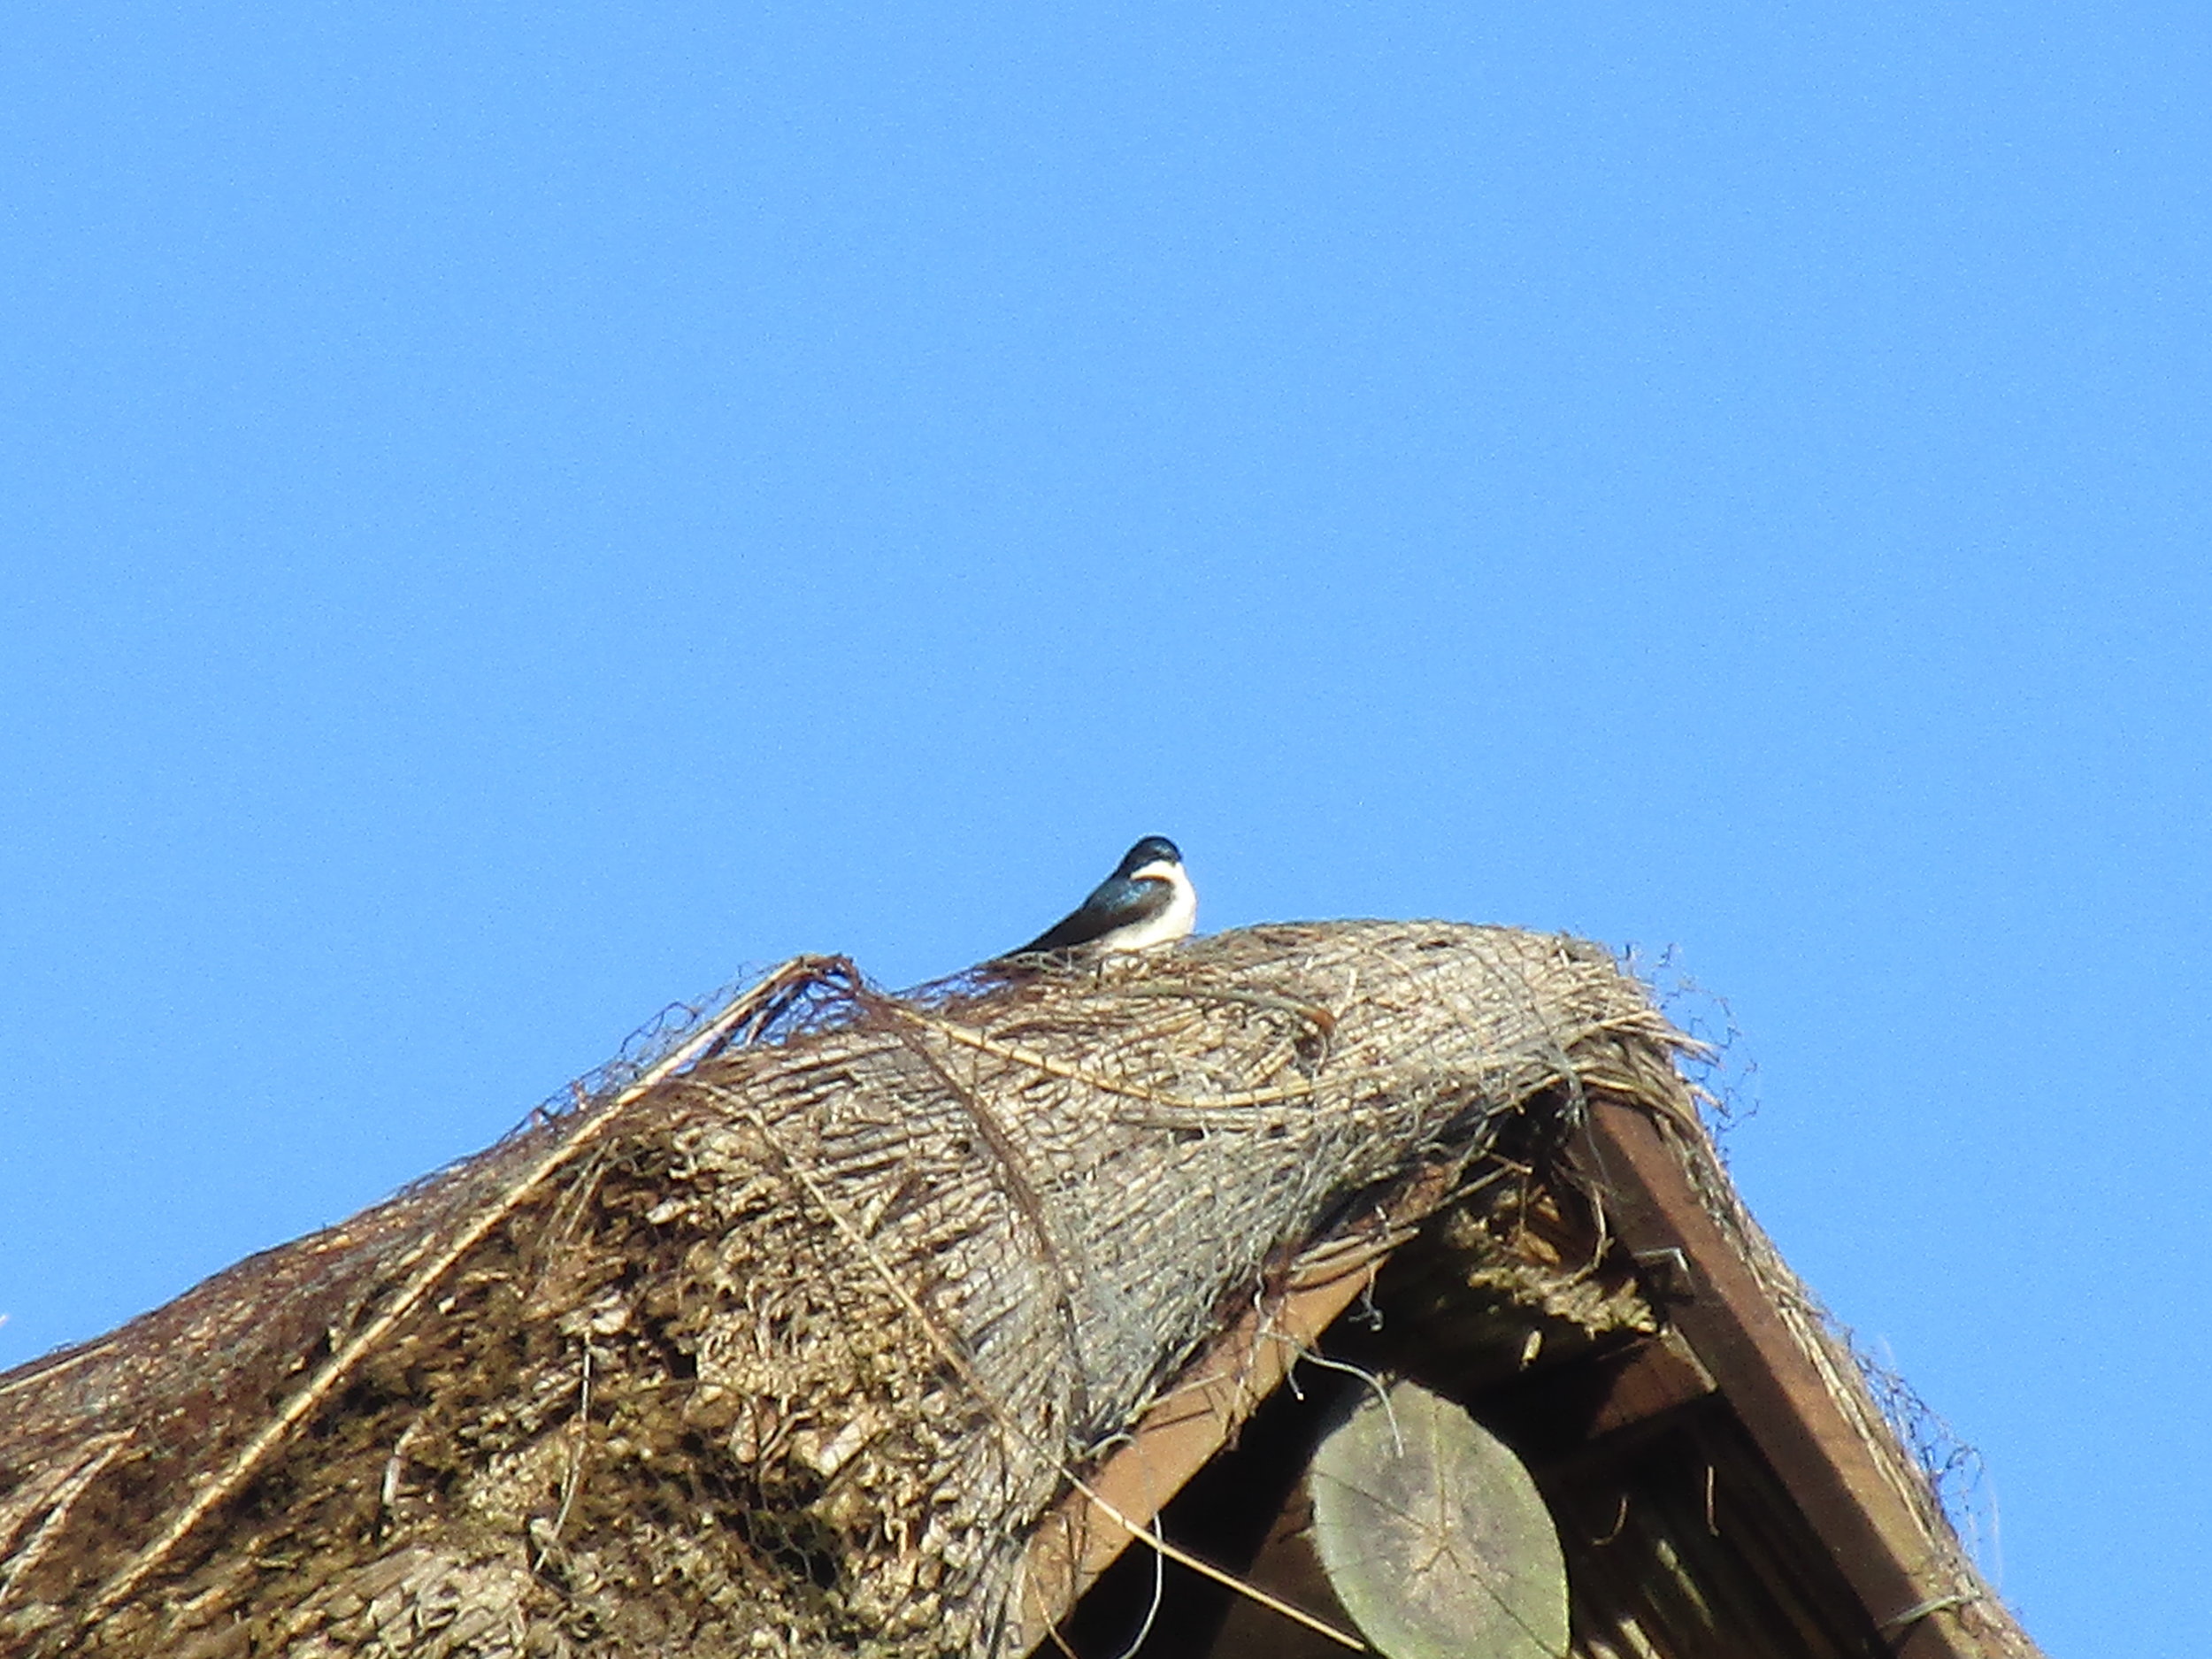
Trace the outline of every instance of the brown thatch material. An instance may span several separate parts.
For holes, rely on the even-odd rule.
[[[979,974],[905,998],[877,993],[839,960],[795,962],[614,1083],[342,1226],[252,1259],[106,1338],[0,1377],[0,1653],[127,1655],[959,1655],[1006,1659],[1036,1643],[1342,1309],[1371,1286],[1391,1340],[1362,1364],[1435,1369],[1473,1388],[1582,1375],[1605,1381],[1631,1450],[1660,1418],[1751,1434],[1746,1479],[1772,1483],[1841,1632],[1902,1614],[1946,1653],[2032,1653],[1971,1634],[1959,1609],[2007,1629],[1842,1354],[1711,1163],[1674,1059],[1681,1041],[1602,949],[1565,939],[1445,924],[1344,923],[1252,929],[1102,966]],[[1640,1616],[1633,1586],[1577,1613],[1600,1654]],[[1706,1283],[1675,1329],[1662,1311],[1665,1261],[1686,1262]],[[1782,1569],[1725,1562],[1707,1588]],[[1617,1461],[1588,1468],[1603,1502]]]
[[[252,1259],[106,1338],[0,1378],[0,1647],[122,1655],[1004,1652],[1021,1639],[1024,1553],[1039,1521],[1210,1333],[1280,1286],[1300,1248],[1362,1230],[1379,1194],[1465,1163],[1540,1098],[1555,1119],[1578,1067],[1635,1046],[1663,1060],[1673,1035],[1601,950],[1560,939],[1449,925],[1338,924],[1249,929],[1157,956],[891,999],[833,963],[796,964],[755,993],[651,1079],[530,1130],[342,1225]]]

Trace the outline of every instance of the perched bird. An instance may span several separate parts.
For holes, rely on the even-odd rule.
[[[1197,898],[1175,844],[1163,836],[1148,836],[1134,845],[1110,876],[1072,913],[1012,955],[1016,956],[1088,947],[1102,951],[1131,951],[1171,942],[1190,933],[1195,920]]]

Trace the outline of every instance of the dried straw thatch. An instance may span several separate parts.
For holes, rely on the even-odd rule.
[[[0,1378],[0,1651],[114,1655],[1012,1653],[1035,1631],[1026,1558],[1039,1525],[1215,1333],[1279,1294],[1302,1258],[1366,1236],[1416,1183],[1441,1199],[1502,1141],[1526,1147],[1572,1117],[1581,1073],[1666,1075],[1676,1036],[1603,951],[1569,940],[1454,925],[1347,923],[1247,929],[1145,959],[972,979],[902,999],[874,992],[836,961],[792,964],[650,1070],[329,1231],[251,1259],[106,1338]]]

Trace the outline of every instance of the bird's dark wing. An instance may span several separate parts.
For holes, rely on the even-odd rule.
[[[1134,880],[1116,877],[1099,886],[1078,910],[1010,955],[1021,955],[1069,949],[1088,943],[1113,930],[1148,920],[1162,912],[1172,902],[1173,889],[1169,882],[1156,878]]]

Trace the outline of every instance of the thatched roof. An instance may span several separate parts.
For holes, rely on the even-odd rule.
[[[1250,929],[1102,966],[980,976],[905,998],[877,993],[837,961],[795,963],[710,1019],[653,1065],[340,1226],[250,1260],[107,1337],[0,1377],[0,1651],[121,1655],[1018,1654],[1036,1644],[1188,1471],[1207,1459],[1394,1249],[1419,1236],[1438,1247],[1397,1293],[1440,1345],[1497,1349],[1497,1332],[1472,1334],[1463,1290],[1491,1274],[1485,1318],[1607,1355],[1669,1323],[1632,1250],[1572,1259],[1614,1174],[1573,1170],[1571,1142],[1609,1108],[1631,1110],[1692,1181],[1687,1200],[1747,1262],[1760,1296],[1793,1286],[1707,1162],[1673,1057],[1680,1041],[1602,950],[1569,940],[1452,925],[1347,923]],[[1947,1611],[1909,1610],[1916,1632],[1990,1605],[1872,1407],[1846,1419],[1902,1497]],[[1792,1343],[1833,1357],[1816,1316],[1789,1295]],[[1866,1391],[1841,1361],[1819,1385],[1855,1410]]]

